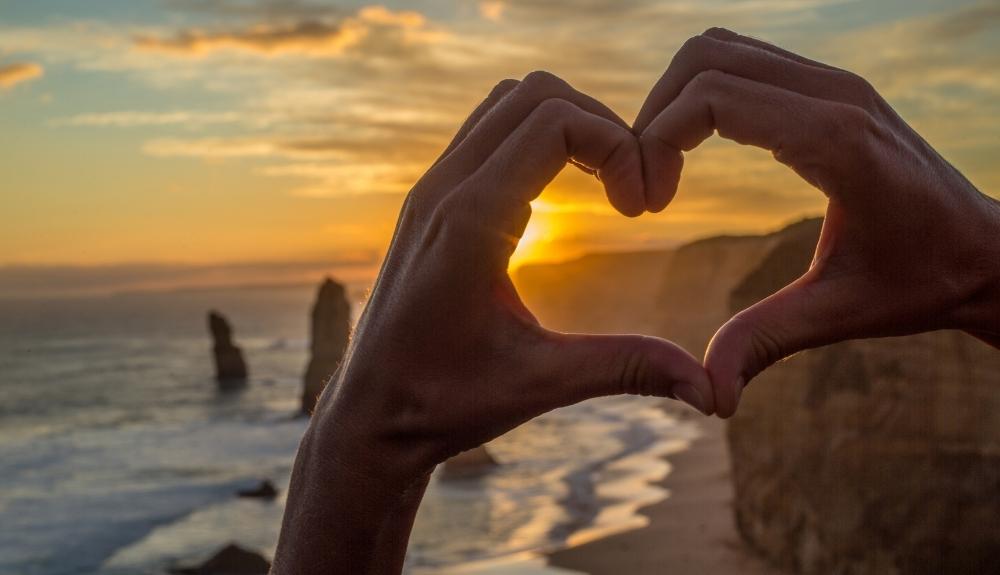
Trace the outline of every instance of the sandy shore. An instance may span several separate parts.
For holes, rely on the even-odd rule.
[[[711,574],[777,575],[783,574],[750,553],[741,543],[733,521],[731,502],[733,496],[724,433],[726,424],[716,418],[699,420],[704,433],[688,450],[670,457],[673,469],[661,484],[671,493],[666,500],[642,509],[641,513],[651,519],[648,526],[554,553],[549,558],[551,565],[594,575],[636,575],[674,573],[688,575]]]

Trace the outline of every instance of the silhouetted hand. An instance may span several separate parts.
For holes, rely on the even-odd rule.
[[[531,202],[570,160],[593,168],[605,185],[610,202],[625,215],[639,215],[646,207],[638,142],[626,124],[605,107],[552,75],[536,72],[521,82],[503,81],[468,120],[443,156],[416,185],[406,200],[389,253],[341,368],[321,397],[297,459],[274,572],[398,572],[412,518],[431,469],[450,456],[483,443],[548,410],[597,396],[625,393],[683,398],[707,414],[713,410],[711,384],[699,360],[665,340],[640,336],[568,335],[545,330],[522,304],[507,273],[508,261],[528,221]]]
[[[726,30],[713,29],[686,42],[651,93],[634,124],[642,145],[649,196],[657,208],[665,206],[674,193],[683,161],[681,151],[689,151],[713,134],[773,151],[775,157],[829,197],[825,222],[810,271],[767,299],[739,313],[717,331],[706,354],[706,366],[714,383],[716,412],[724,418],[733,414],[745,383],[773,363],[800,350],[854,338],[901,335],[946,328],[964,329],[996,345],[1000,340],[1000,206],[981,193],[905,123],[863,78]]]

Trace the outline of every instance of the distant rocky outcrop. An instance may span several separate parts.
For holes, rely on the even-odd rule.
[[[938,332],[909,337],[846,342],[802,353],[766,371],[751,383],[728,430],[736,491],[735,508],[738,527],[746,541],[776,563],[792,571],[807,574],[919,574],[996,572],[1000,565],[1000,352],[961,332]],[[739,311],[782,287],[808,269],[820,227],[790,229],[757,268],[734,289],[729,312]]]
[[[177,575],[267,575],[270,569],[270,562],[258,553],[245,549],[231,542],[223,548],[205,562],[198,566],[175,568],[169,569],[170,573]]]
[[[311,414],[318,398],[330,376],[334,373],[345,355],[351,332],[351,311],[344,286],[327,277],[320,287],[311,314],[311,357],[305,373],[301,407],[302,413]]]
[[[270,480],[263,480],[256,486],[254,488],[241,490],[237,491],[237,495],[242,498],[252,498],[268,500],[272,500],[279,494],[277,489]]]
[[[208,314],[208,325],[213,341],[213,353],[216,370],[216,379],[223,388],[240,386],[246,383],[248,375],[247,367],[241,349],[234,344],[232,338],[232,329],[227,319],[217,311],[212,310]]]
[[[496,468],[499,464],[483,444],[475,448],[462,452],[446,461],[442,466],[440,478],[443,480],[466,479],[480,477]]]

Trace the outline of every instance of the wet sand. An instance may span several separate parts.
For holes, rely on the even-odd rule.
[[[733,496],[725,436],[725,423],[716,418],[699,420],[704,435],[694,441],[689,450],[670,456],[673,471],[659,484],[670,492],[669,498],[641,510],[641,514],[651,519],[648,526],[553,553],[549,559],[551,565],[594,575],[637,575],[674,573],[688,575],[711,574],[782,575],[782,571],[768,565],[744,547],[735,528],[731,504]]]

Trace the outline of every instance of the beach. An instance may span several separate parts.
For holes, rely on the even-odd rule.
[[[668,456],[672,470],[658,485],[669,492],[668,498],[639,510],[650,521],[646,527],[614,535],[555,552],[548,557],[551,566],[594,575],[682,573],[686,575],[709,574],[779,575],[784,572],[770,566],[754,555],[740,540],[733,520],[732,507],[733,493],[725,435],[725,422],[715,418],[698,419],[701,434],[688,449]]]

